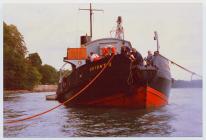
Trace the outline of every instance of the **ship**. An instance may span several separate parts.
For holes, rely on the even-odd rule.
[[[157,49],[151,57],[152,59],[143,58],[141,54],[135,50],[130,41],[124,39],[124,30],[122,24],[122,17],[118,16],[116,23],[117,24],[114,37],[95,39],[97,40],[92,40],[92,17],[93,11],[103,11],[99,9],[92,9],[91,4],[89,9],[79,9],[82,10],[88,10],[90,13],[90,35],[84,35],[80,37],[80,47],[67,49],[67,56],[62,58],[65,63],[61,69],[58,87],[56,92],[57,100],[67,106],[82,107],[117,107],[136,108],[140,109],[147,108],[154,108],[163,106],[168,104],[169,94],[171,86],[171,75],[169,65],[169,61],[162,56],[159,51],[159,43],[157,31],[154,32],[154,38],[157,42]],[[71,66],[72,70],[69,74],[64,70],[64,66],[68,64]],[[93,53],[97,57],[92,58]]]

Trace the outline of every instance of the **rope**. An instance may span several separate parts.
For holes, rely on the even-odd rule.
[[[113,54],[107,63],[103,68],[90,82],[78,92],[73,96],[67,100],[62,103],[61,103],[58,105],[52,108],[37,114],[27,117],[21,119],[11,120],[6,121],[5,123],[16,123],[32,119],[48,113],[65,104],[69,102],[78,96],[93,83],[103,72],[109,64],[113,58],[114,56]]]
[[[159,53],[160,56],[169,61],[173,64],[177,66],[190,73],[193,75],[195,75],[201,78],[202,78],[202,76],[194,72],[193,72],[186,68],[180,65],[169,59],[165,57],[160,54]]]

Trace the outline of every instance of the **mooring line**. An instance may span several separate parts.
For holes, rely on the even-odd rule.
[[[202,76],[184,67],[178,64],[171,60],[160,54],[159,55],[173,64],[188,72],[192,74],[192,75],[196,75],[197,77],[202,78]]]
[[[90,82],[78,92],[73,96],[67,100],[62,103],[61,103],[58,105],[52,108],[37,114],[35,114],[31,116],[26,117],[21,119],[11,120],[5,121],[5,123],[16,123],[28,120],[41,116],[50,112],[65,104],[69,102],[78,96],[82,93],[84,93],[83,91],[89,87],[103,72],[109,64],[113,58],[114,56],[114,55],[113,53],[111,57],[105,66],[103,68]]]

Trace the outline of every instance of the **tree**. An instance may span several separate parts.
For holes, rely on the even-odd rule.
[[[38,53],[33,53],[29,54],[29,56],[27,58],[27,59],[31,65],[39,69],[41,67],[42,63],[42,61]]]
[[[5,49],[4,47],[4,88],[7,89],[23,89],[22,81],[26,78],[27,69],[26,66],[26,62],[23,56],[18,53],[11,48],[10,47],[6,47]]]
[[[23,86],[23,88],[30,89],[30,90],[34,88],[34,86],[39,84],[42,77],[42,76],[39,72],[37,68],[30,65],[28,65],[27,70],[27,74],[26,79],[22,82]]]
[[[56,69],[49,65],[43,65],[42,67],[42,61],[38,53],[33,53],[29,54],[25,59],[25,57],[27,53],[27,49],[25,44],[24,39],[20,32],[18,30],[16,26],[12,25],[7,25],[4,21],[3,26],[4,31],[3,34],[3,38],[4,42],[3,46],[4,68],[4,75],[3,73],[4,79],[4,89],[12,90],[25,89],[32,89],[35,85],[40,84],[40,82],[43,84],[54,84],[56,83],[58,79],[58,75]]]
[[[58,74],[55,68],[49,65],[46,64],[44,65],[40,68],[40,72],[42,75],[41,83],[44,84],[53,84],[57,83],[58,78]]]
[[[3,59],[4,65],[4,75],[3,73],[4,79],[4,89],[9,89],[13,90],[18,89],[31,89],[37,84],[40,82],[41,76],[37,69],[30,64],[25,58],[26,52],[27,54],[27,49],[24,42],[23,37],[16,27],[17,26],[12,25],[8,25],[4,22],[4,30],[3,34],[4,40],[3,49],[4,47],[3,53],[4,61]]]
[[[4,50],[7,47],[13,48],[15,52],[16,50],[20,55],[25,56],[27,52],[26,44],[25,44],[23,35],[18,31],[17,27],[11,24],[12,25],[7,25],[4,21],[3,26],[4,33],[3,31]]]
[[[16,52],[11,48],[10,49],[9,47],[4,49],[4,89],[13,89],[11,90],[20,89],[32,89],[35,85],[39,84],[42,76],[41,75],[37,69],[38,68],[34,67],[30,64],[28,62],[23,56]]]

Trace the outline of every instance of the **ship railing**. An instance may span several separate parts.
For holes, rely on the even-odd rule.
[[[148,65],[149,66],[145,65],[136,65],[132,66],[132,69],[147,70],[158,70],[158,68],[156,66]]]
[[[67,74],[64,69],[65,67],[68,63],[66,61],[62,66],[59,71],[60,71],[59,75],[60,73],[59,78],[60,76],[59,80],[59,83],[61,83],[63,79],[66,75]]]

